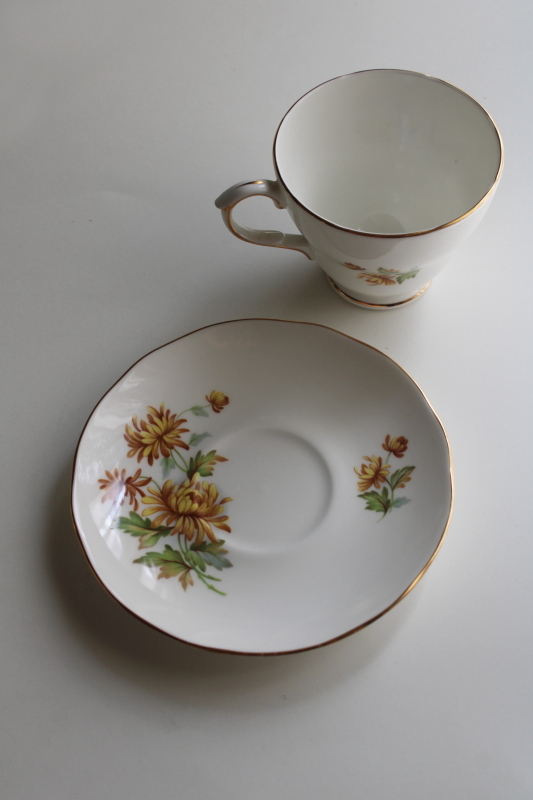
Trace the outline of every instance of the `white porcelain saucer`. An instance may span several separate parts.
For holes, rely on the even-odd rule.
[[[84,551],[97,577],[114,598],[143,621],[180,640],[206,648],[246,654],[279,654],[317,647],[344,637],[384,614],[413,587],[434,558],[442,542],[452,510],[451,456],[443,428],[421,390],[395,362],[371,347],[334,330],[310,323],[252,319],[221,323],[193,332],[156,350],[139,360],[104,396],[86,424],[76,454],[72,492],[73,519]]]

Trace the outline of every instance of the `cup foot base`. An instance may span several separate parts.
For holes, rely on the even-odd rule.
[[[390,310],[404,306],[417,300],[429,288],[431,281],[426,284],[422,289],[411,297],[395,303],[383,304],[376,304],[363,301],[351,296],[344,291],[334,282],[330,276],[326,275],[327,280],[332,289],[340,296],[347,301],[362,308],[377,310]]]

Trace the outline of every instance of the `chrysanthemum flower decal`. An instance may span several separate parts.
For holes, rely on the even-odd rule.
[[[373,285],[381,285],[388,286],[395,285],[396,281],[395,277],[389,274],[375,273],[362,273],[357,276],[359,279],[363,279],[367,283]]]
[[[218,531],[231,532],[224,506],[232,500],[228,497],[220,498],[217,486],[205,478],[211,477],[217,464],[228,461],[214,450],[204,453],[199,449],[186,460],[180,451],[197,447],[210,433],[191,433],[186,416],[189,412],[196,417],[209,417],[208,409],[218,414],[228,405],[229,399],[223,392],[213,391],[205,397],[207,404],[193,406],[175,415],[161,403],[159,409],[148,405],[146,418],[139,421],[135,415],[125,427],[124,438],[128,446],[127,458],[136,458],[138,463],[145,460],[151,468],[157,462],[163,478],[158,481],[153,477],[141,475],[141,468],[128,478],[126,469],[105,471],[105,478],[99,479],[103,502],[111,500],[116,509],[127,500],[133,509],[127,517],[119,517],[116,527],[131,536],[137,537],[139,550],[155,546],[163,538],[175,536],[176,548],[166,543],[162,551],[150,551],[133,561],[139,564],[159,568],[158,579],[177,577],[184,591],[194,584],[193,576],[198,578],[207,588],[221,595],[225,594],[212,584],[222,580],[206,572],[209,566],[220,571],[233,566],[226,556],[225,541],[218,538]],[[182,480],[174,481],[167,476],[173,471],[184,473]],[[144,507],[139,515],[139,501]]]
[[[135,414],[132,419],[133,430],[129,425],[126,425],[124,437],[130,449],[127,454],[129,458],[136,455],[139,463],[142,458],[146,458],[152,467],[154,459],[158,459],[161,453],[165,458],[169,458],[173,449],[178,447],[188,450],[190,446],[181,439],[181,434],[188,433],[190,429],[180,427],[187,419],[177,419],[177,415],[172,413],[161,404],[159,411],[149,405],[146,422],[143,418],[139,424]]]
[[[381,456],[364,456],[359,470],[354,467],[355,472],[359,479],[357,485],[360,493],[358,496],[366,501],[365,509],[381,513],[381,519],[395,508],[400,507],[411,501],[406,497],[395,497],[395,490],[405,487],[410,480],[415,467],[410,465],[399,469],[391,473],[392,465],[388,463],[392,455],[399,459],[403,458],[408,446],[408,440],[402,436],[392,437],[387,434],[381,448],[388,453],[384,462]],[[147,502],[144,498],[142,502]]]
[[[362,464],[359,473],[354,467],[354,470],[360,479],[358,483],[359,491],[365,491],[369,489],[373,486],[379,489],[381,484],[385,482],[390,469],[389,465],[382,465],[382,457],[372,456],[364,456],[362,461],[367,461],[369,464]]]
[[[142,499],[145,492],[141,489],[150,483],[150,478],[145,478],[141,477],[141,469],[138,469],[133,476],[126,477],[126,469],[121,469],[120,474],[116,467],[112,473],[106,470],[105,472],[106,478],[98,480],[101,490],[105,492],[102,497],[102,503],[111,498],[114,506],[122,505],[126,498],[136,511],[138,507],[137,493]]]
[[[390,435],[386,435],[385,439],[381,447],[387,452],[394,455],[398,458],[402,458],[407,449],[408,441],[404,436],[395,437],[391,439]]]
[[[402,272],[394,269],[387,269],[380,267],[374,272],[361,271],[356,277],[363,280],[367,283],[376,286],[390,286],[396,284],[401,284],[408,279],[416,277],[420,271],[420,268],[417,268]],[[351,269],[363,270],[362,268],[347,263],[343,265]]]
[[[162,487],[149,489],[150,496],[145,496],[142,500],[148,507],[142,512],[142,516],[157,515],[154,521],[155,525],[163,523],[173,526],[171,533],[181,534],[190,542],[200,546],[205,537],[217,544],[217,538],[212,528],[222,529],[227,532],[232,532],[227,524],[228,516],[221,514],[224,506],[231,498],[220,499],[215,484],[200,480],[196,472],[191,479],[187,479],[178,486],[168,479]]]
[[[206,399],[215,413],[219,413],[229,402],[229,398],[220,391],[212,391],[208,397],[206,394]]]

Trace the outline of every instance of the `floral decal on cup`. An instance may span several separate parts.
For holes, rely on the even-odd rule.
[[[116,527],[125,533],[137,538],[139,550],[155,547],[162,538],[175,536],[176,548],[166,543],[163,550],[151,550],[132,562],[160,569],[158,579],[177,578],[184,590],[194,585],[193,576],[197,577],[207,588],[221,595],[225,594],[212,584],[222,580],[208,573],[209,567],[221,571],[233,565],[226,557],[225,541],[218,538],[218,531],[231,532],[224,507],[232,498],[220,498],[217,485],[205,479],[211,477],[217,464],[228,460],[214,450],[204,453],[199,448],[186,459],[180,451],[190,451],[211,435],[207,432],[191,434],[186,416],[189,412],[196,417],[209,417],[208,409],[218,414],[229,404],[229,398],[221,391],[213,391],[205,397],[207,404],[193,406],[175,415],[162,403],[158,409],[148,405],[146,418],[139,421],[135,415],[125,427],[124,438],[128,446],[127,458],[136,458],[138,463],[145,460],[151,468],[159,459],[162,472],[162,480],[158,483],[154,477],[141,474],[141,467],[128,477],[126,469],[105,471],[105,478],[99,479],[103,502],[111,500],[115,511],[127,501],[132,508],[128,517],[119,516]],[[182,479],[175,481],[168,477],[173,470],[183,473]],[[140,514],[140,504],[144,507]]]
[[[345,261],[343,265],[351,270],[360,271],[361,274],[357,275],[357,279],[362,279],[369,284],[377,286],[379,285],[390,286],[397,283],[401,284],[406,280],[416,277],[420,271],[420,267],[408,271],[402,272],[392,269],[379,268],[374,272],[368,272],[363,268]]]
[[[395,497],[395,490],[406,487],[415,468],[414,466],[406,466],[398,469],[391,474],[392,465],[388,461],[393,456],[399,459],[403,458],[408,447],[408,440],[402,436],[392,438],[387,434],[381,448],[387,452],[384,462],[382,456],[364,456],[360,469],[353,468],[359,479],[358,483],[359,497],[366,501],[365,509],[381,513],[381,519],[394,508],[398,508],[411,501],[406,497]]]

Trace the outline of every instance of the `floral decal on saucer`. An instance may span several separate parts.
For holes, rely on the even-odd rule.
[[[221,499],[216,484],[205,479],[211,477],[217,464],[228,460],[213,450],[204,454],[200,448],[192,452],[210,433],[190,433],[186,416],[189,412],[196,417],[209,417],[208,409],[217,414],[229,404],[229,398],[221,391],[213,391],[204,397],[208,404],[193,406],[177,414],[173,413],[162,404],[158,409],[148,405],[146,419],[139,420],[133,415],[130,425],[126,423],[124,437],[128,447],[127,458],[135,458],[140,464],[144,459],[151,468],[159,459],[163,478],[159,483],[151,476],[142,474],[142,469],[138,468],[133,475],[127,476],[127,469],[105,471],[105,478],[99,479],[103,502],[111,500],[116,511],[126,500],[133,509],[127,517],[119,517],[116,527],[125,533],[137,538],[140,550],[155,547],[162,538],[176,536],[175,547],[165,543],[163,550],[151,550],[132,562],[160,569],[158,579],[177,578],[184,590],[193,585],[193,576],[197,577],[207,588],[221,595],[225,594],[212,584],[222,580],[206,572],[210,567],[220,571],[233,566],[226,556],[225,541],[217,537],[217,530],[231,533],[224,507],[232,499],[228,497]],[[169,475],[175,470],[184,474],[181,480],[174,481]],[[188,460],[183,456],[182,451],[189,451]]]
[[[360,271],[361,274],[357,275],[357,279],[362,279],[369,284],[377,286],[380,285],[390,286],[397,283],[402,284],[405,280],[416,277],[420,270],[419,268],[403,272],[392,269],[378,268],[375,273],[368,272],[361,267],[347,262],[342,265],[352,270]]]
[[[410,480],[415,467],[411,466],[400,468],[390,474],[391,466],[389,459],[393,456],[399,459],[403,458],[408,447],[408,440],[402,436],[392,438],[387,434],[381,448],[386,451],[387,455],[384,462],[381,456],[364,456],[360,469],[353,468],[359,479],[358,483],[359,497],[366,501],[365,509],[381,513],[381,519],[394,508],[398,508],[411,501],[406,497],[395,497],[395,490],[405,487]]]

